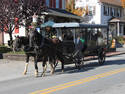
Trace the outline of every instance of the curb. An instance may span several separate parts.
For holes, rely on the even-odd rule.
[[[0,52],[0,59],[7,59],[11,60],[24,61],[26,60],[26,58],[25,54],[1,54]],[[106,57],[109,57],[117,55],[125,54],[125,52],[121,52],[117,51],[119,52],[110,52],[106,53]],[[86,61],[95,59],[99,58],[96,56],[88,56],[87,58],[86,56],[84,60]],[[30,60],[33,60],[33,58],[30,58]]]
[[[116,52],[111,52],[106,54],[106,57],[111,57],[112,56],[125,54],[125,52],[122,52],[118,51]]]
[[[106,57],[110,57],[118,55],[125,54],[125,52],[121,52],[117,51],[119,52],[110,52],[106,53]],[[85,61],[94,60],[98,59],[98,56],[88,56],[90,57],[85,57],[84,59]]]
[[[0,54],[0,59],[4,58],[3,57],[3,54],[1,52]]]

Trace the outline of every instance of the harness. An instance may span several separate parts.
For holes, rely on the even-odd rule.
[[[43,47],[44,43],[44,37],[42,37],[42,39],[40,47]]]

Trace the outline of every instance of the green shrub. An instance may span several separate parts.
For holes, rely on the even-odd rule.
[[[118,36],[120,37],[115,37],[116,41],[122,44],[124,44],[125,42],[125,38],[122,36]]]
[[[1,47],[0,45],[0,53],[6,53],[12,51],[11,49],[6,46],[2,45]]]
[[[25,52],[24,51],[20,51],[16,52],[11,51],[7,53],[12,54],[25,54]]]

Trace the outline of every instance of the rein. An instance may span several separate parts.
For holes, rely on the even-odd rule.
[[[42,39],[40,47],[43,47],[44,43],[45,45],[44,40],[45,38],[43,36]]]

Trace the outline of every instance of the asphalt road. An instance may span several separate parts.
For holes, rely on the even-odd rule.
[[[106,62],[103,66],[100,66],[98,65],[96,60],[86,62],[85,65],[84,69],[79,70],[75,69],[74,70],[74,65],[69,65],[65,66],[65,72],[63,73],[61,73],[60,66],[56,69],[56,73],[54,75],[50,75],[49,70],[50,69],[47,70],[46,77],[34,77],[34,70],[33,63],[30,63],[28,72],[26,76],[23,76],[22,74],[24,67],[24,62],[20,61],[21,62],[5,60],[0,60],[0,94],[124,94],[125,90],[125,55],[123,54],[124,55],[120,55],[111,57],[107,57]],[[41,63],[39,63],[39,68],[40,74],[42,70]]]

